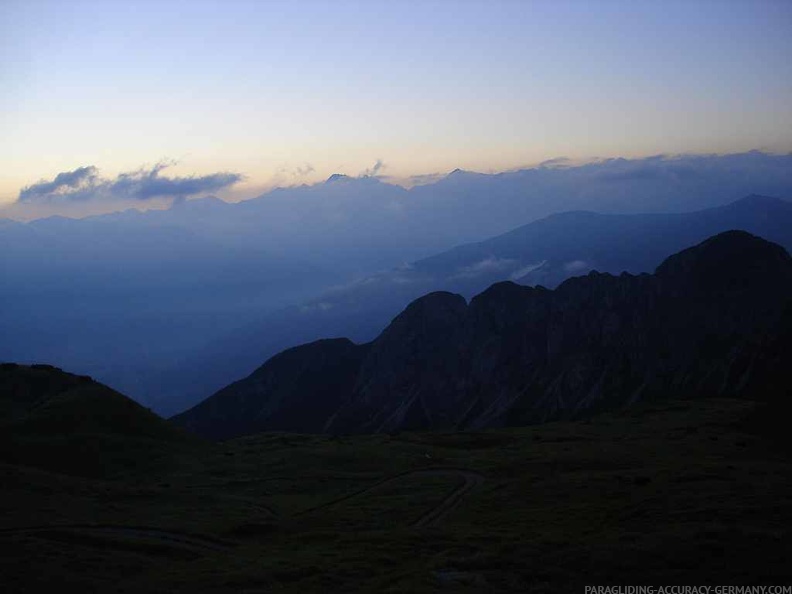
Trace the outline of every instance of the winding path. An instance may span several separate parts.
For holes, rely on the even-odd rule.
[[[39,535],[45,538],[61,536],[110,537],[104,541],[107,546],[113,546],[113,537],[122,539],[118,544],[123,545],[123,541],[136,542],[153,541],[158,544],[195,553],[226,551],[232,549],[236,543],[205,536],[180,532],[169,531],[151,527],[114,525],[70,524],[56,525],[9,528],[0,528],[0,536],[27,535]],[[435,525],[457,507],[463,498],[484,481],[483,475],[472,470],[453,468],[430,468],[404,472],[382,479],[367,487],[354,492],[294,514],[294,517],[301,516],[365,495],[378,488],[412,476],[455,477],[462,479],[462,483],[456,487],[437,505],[409,525],[416,527],[426,527]],[[274,515],[275,511],[266,506],[259,506]]]
[[[474,471],[466,470],[453,471],[464,480],[463,484],[447,495],[441,503],[433,509],[427,512],[412,524],[414,527],[423,527],[436,525],[442,519],[457,507],[462,498],[466,495],[473,489],[484,481],[484,476]]]
[[[458,505],[462,498],[478,485],[484,481],[484,476],[477,472],[468,469],[448,468],[430,468],[408,471],[385,478],[365,488],[313,507],[298,512],[293,516],[301,516],[322,509],[333,506],[345,501],[362,496],[380,487],[397,481],[410,476],[455,476],[460,478],[464,481],[450,493],[436,506],[422,515],[410,526],[419,527],[434,526]]]

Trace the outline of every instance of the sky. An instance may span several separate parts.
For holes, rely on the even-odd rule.
[[[204,191],[232,200],[254,196],[271,187],[317,182],[336,172],[352,175],[377,174],[396,181],[460,168],[478,171],[500,171],[533,165],[554,158],[587,159],[665,154],[728,153],[757,149],[777,153],[792,152],[792,2],[785,0],[585,1],[561,0],[317,1],[1,0],[0,19],[0,205],[33,200],[53,188],[100,187],[105,195],[149,199],[158,191],[190,197]]]

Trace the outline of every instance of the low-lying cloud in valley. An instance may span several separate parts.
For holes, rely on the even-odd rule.
[[[566,272],[571,274],[580,273],[588,269],[590,264],[582,260],[574,260],[569,262],[565,263],[563,267]]]
[[[490,274],[496,272],[503,272],[512,269],[520,263],[513,259],[499,258],[491,256],[467,266],[460,267],[450,279],[467,278],[474,278],[483,275]]]

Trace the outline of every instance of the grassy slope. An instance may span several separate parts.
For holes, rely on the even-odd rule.
[[[28,366],[6,363],[0,365],[0,463],[32,466],[68,474],[95,478],[147,474],[157,467],[170,465],[171,452],[180,451],[190,452],[202,446],[196,438],[180,430],[125,396],[85,376],[76,376],[47,365]]]
[[[12,592],[36,585],[71,584],[91,590],[137,592],[291,591],[295,592],[582,591],[582,584],[758,583],[791,581],[792,569],[787,565],[792,521],[792,459],[774,442],[758,435],[745,421],[754,404],[727,400],[702,400],[646,405],[581,422],[457,434],[424,433],[337,438],[264,434],[178,454],[179,462],[136,481],[89,479],[7,464],[1,466],[0,542],[5,540],[0,572]],[[463,479],[453,473],[410,473],[426,468],[469,469],[485,477],[433,526],[411,526],[461,485]],[[182,545],[148,532],[67,528],[47,532],[18,530],[27,526],[132,526],[217,540],[218,548]]]

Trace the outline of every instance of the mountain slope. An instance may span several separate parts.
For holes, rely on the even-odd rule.
[[[69,374],[49,365],[23,365],[2,362],[0,369],[0,462],[43,468],[69,474],[92,476],[134,475],[164,461],[173,453],[196,445],[195,439],[128,398],[88,377]]]
[[[352,385],[352,389],[331,396],[341,406],[325,420],[322,430],[333,433],[398,431],[402,429],[480,427],[528,423],[571,417],[642,400],[666,397],[731,396],[777,398],[792,386],[792,380],[783,362],[789,338],[789,314],[792,301],[792,261],[784,248],[744,232],[731,230],[667,258],[653,275],[613,275],[596,273],[570,279],[554,290],[524,287],[508,282],[496,284],[467,303],[459,294],[431,293],[410,304],[372,343],[360,346],[361,362],[337,371],[345,377],[333,376],[334,385]],[[280,395],[294,390],[294,374],[280,373],[287,385],[273,384],[262,390],[253,375],[235,384],[233,399],[223,390],[173,420],[200,433],[212,436],[218,412],[232,409],[244,398],[248,411],[259,410],[271,421],[284,405]],[[315,394],[298,382],[302,409],[327,410],[328,398],[324,391]],[[274,422],[223,427],[225,437],[262,430],[287,428]],[[298,359],[308,361],[318,346],[310,344],[289,351],[290,370]],[[292,416],[289,430],[316,431],[317,418],[296,427]],[[264,366],[273,378],[280,363],[275,357]]]
[[[327,419],[341,404],[340,397],[353,387],[353,380],[367,349],[344,339],[329,339],[287,350],[275,356],[248,377],[221,390],[215,398],[206,401],[203,414],[212,420],[207,425],[201,417],[184,416],[182,426],[212,438],[224,438],[243,433],[252,433],[269,430],[321,432]]]
[[[502,235],[477,243],[461,246],[415,263],[413,269],[420,273],[441,275],[459,280],[476,276],[476,272],[486,280],[487,267],[480,264],[490,262],[490,268],[499,270],[500,280],[510,279],[525,284],[543,284],[551,287],[556,286],[566,278],[596,269],[601,272],[650,272],[669,254],[721,232],[732,229],[745,230],[792,250],[792,202],[766,196],[752,195],[726,205],[688,213],[644,214],[604,214],[582,211],[560,213],[522,226]],[[464,284],[459,282],[456,288],[464,291]]]

